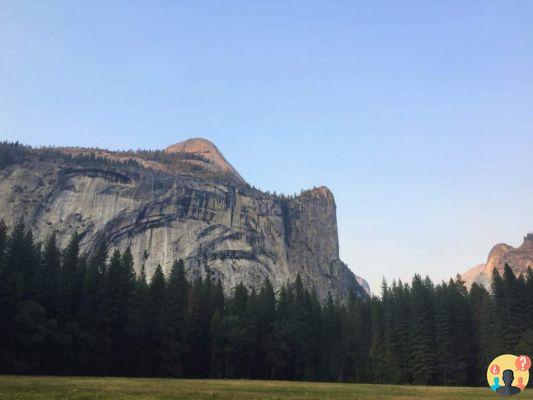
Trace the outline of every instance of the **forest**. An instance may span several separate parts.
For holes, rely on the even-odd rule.
[[[276,292],[268,279],[258,289],[238,285],[229,293],[224,293],[221,282],[214,280],[207,269],[205,278],[188,282],[183,261],[176,261],[166,277],[159,265],[148,282],[143,269],[136,275],[130,251],[108,253],[108,243],[100,241],[90,256],[80,253],[80,237],[75,233],[65,249],[59,249],[55,235],[38,244],[21,219],[11,230],[0,222],[0,374],[26,374],[214,378],[238,378],[441,385],[483,385],[488,364],[499,353],[526,354],[533,350],[533,273],[530,268],[526,276],[516,277],[507,265],[501,276],[495,271],[490,292],[475,284],[468,292],[460,278],[436,284],[416,274],[410,283],[384,282],[381,295],[364,298],[353,296],[340,303],[329,296],[322,304],[312,290],[305,289],[299,276]]]

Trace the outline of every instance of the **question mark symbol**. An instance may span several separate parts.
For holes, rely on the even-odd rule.
[[[515,363],[517,370],[522,371],[526,371],[527,369],[528,371],[531,366],[531,360],[528,356],[524,355],[519,355],[521,356],[518,356]]]
[[[494,364],[490,369],[493,375],[497,375],[499,373],[500,369],[498,365],[496,364]]]

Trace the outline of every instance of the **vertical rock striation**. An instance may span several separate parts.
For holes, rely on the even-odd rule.
[[[73,232],[77,231],[82,237],[81,249],[90,254],[99,238],[109,243],[109,250],[131,248],[137,270],[144,264],[147,275],[151,275],[159,263],[167,273],[175,259],[183,259],[190,278],[209,274],[221,279],[227,293],[240,282],[257,287],[268,276],[276,288],[300,275],[306,286],[314,289],[322,300],[330,293],[341,300],[353,293],[366,295],[355,276],[339,258],[335,202],[332,193],[325,187],[309,190],[296,197],[273,196],[248,186],[213,144],[200,138],[169,147],[164,153],[141,157],[138,153],[115,153],[98,150],[98,156],[115,161],[128,160],[129,164],[82,162],[71,157],[38,157],[38,150],[32,150],[23,159],[0,170],[0,217],[12,226],[18,218],[22,217],[40,241],[55,231],[60,244],[64,246]],[[81,155],[91,153],[88,149],[60,149],[62,153]],[[164,158],[179,154],[180,160]]]

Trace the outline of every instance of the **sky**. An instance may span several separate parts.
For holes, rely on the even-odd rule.
[[[248,182],[261,189],[290,194],[315,186],[328,185],[336,198],[341,258],[377,292],[383,278],[410,281],[414,273],[428,274],[436,283],[485,261],[491,246],[502,241],[517,247],[533,226],[533,2],[508,0],[390,1],[92,1],[88,2],[0,0],[0,139],[35,145],[70,145],[122,149],[159,149],[194,136],[210,139]]]

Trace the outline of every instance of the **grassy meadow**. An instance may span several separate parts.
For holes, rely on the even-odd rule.
[[[311,400],[336,399],[341,400],[412,399],[476,399],[499,398],[487,388],[461,388],[439,387],[381,385],[323,383],[233,380],[187,380],[165,379],[109,378],[67,377],[5,376],[0,376],[0,399],[19,400],[76,400],[80,399],[113,400],[168,400],[172,399],[189,400],[225,399],[248,400],[273,400],[292,399]],[[526,391],[518,398],[523,399],[533,399],[533,391]]]

